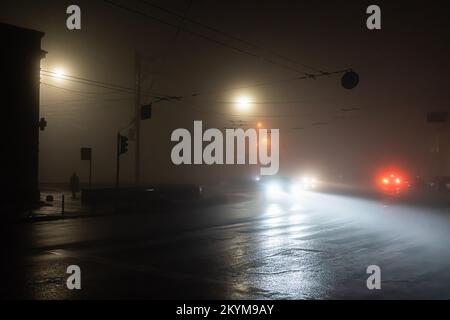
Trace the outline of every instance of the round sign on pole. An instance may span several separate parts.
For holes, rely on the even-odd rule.
[[[355,88],[359,83],[359,76],[356,72],[352,71],[347,71],[342,77],[341,82],[342,86],[346,89],[350,90]]]

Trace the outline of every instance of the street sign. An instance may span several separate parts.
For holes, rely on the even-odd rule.
[[[353,89],[358,86],[359,82],[359,76],[356,72],[352,71],[347,71],[343,76],[341,80],[341,84],[344,88],[349,90]]]
[[[149,104],[141,107],[141,120],[144,120],[151,119],[152,115],[152,106],[153,105]]]
[[[84,161],[90,161],[92,157],[92,148],[81,148],[81,160]]]

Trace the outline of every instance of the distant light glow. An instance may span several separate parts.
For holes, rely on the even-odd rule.
[[[236,106],[238,110],[244,112],[249,110],[251,106],[251,99],[247,96],[241,96],[237,98],[236,102]]]
[[[396,168],[389,168],[388,170],[384,170],[379,172],[378,174],[382,174],[376,179],[376,183],[381,192],[392,195],[398,194],[402,192],[408,188],[408,176],[402,171]]]
[[[301,179],[302,184],[305,189],[314,189],[316,186],[318,182],[317,178],[313,176],[303,176]]]
[[[273,182],[275,183],[272,183],[266,187],[266,196],[270,199],[275,200],[280,199],[283,195],[283,190],[281,186],[277,183]]]
[[[56,78],[58,80],[63,80],[65,78],[66,74],[65,70],[63,68],[59,67],[57,68],[55,68],[53,72],[54,78]]]

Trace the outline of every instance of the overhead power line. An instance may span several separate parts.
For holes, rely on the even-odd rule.
[[[48,87],[55,89],[73,93],[77,95],[84,97],[80,99],[66,100],[54,102],[48,102],[40,105],[42,106],[40,107],[59,106],[68,104],[81,103],[91,103],[94,101],[124,101],[132,99],[132,97],[127,97],[125,98],[121,97],[111,98],[105,97],[104,93],[82,91],[69,89],[67,88],[54,85],[42,81],[39,83]]]
[[[147,95],[152,97],[154,103],[163,102],[169,102],[173,101],[180,102],[192,102],[192,99],[201,95],[211,94],[217,92],[222,92],[231,91],[256,87],[272,85],[290,81],[295,81],[310,78],[303,75],[303,77],[299,77],[258,83],[252,85],[230,88],[214,91],[209,91],[202,93],[197,93],[190,95],[183,96],[165,95],[150,95],[150,92],[144,92],[143,95]],[[135,94],[134,89],[114,84],[93,80],[83,77],[79,77],[66,75],[62,76],[53,72],[45,70],[42,70],[42,75],[44,76],[82,84],[97,87],[103,88],[121,93],[131,94]],[[95,95],[110,94],[113,92],[93,92],[77,90],[66,88],[40,81],[43,85],[70,92],[81,95]],[[291,104],[304,103],[306,100],[274,100],[272,101],[256,101],[251,104],[263,105],[278,104]],[[217,104],[234,104],[234,101],[212,100],[201,100],[198,102],[205,102]],[[341,111],[357,111],[359,108],[348,108]],[[329,74],[339,73],[343,71],[337,71]],[[325,75],[317,75],[318,78]],[[264,116],[262,115],[254,115],[257,116]]]
[[[40,83],[45,86],[61,90],[77,94],[82,95],[99,95],[110,94],[113,92],[92,92],[77,90],[75,90],[54,85],[41,81]]]
[[[184,27],[183,24],[175,24],[153,16],[139,10],[131,8],[116,2],[109,0],[102,0],[105,2],[121,9],[156,21],[177,29],[177,33],[181,30],[185,32],[226,47],[247,55],[254,57],[272,64],[286,68],[301,74],[301,76],[285,79],[258,83],[251,85],[231,88],[218,90],[211,90],[204,92],[194,92],[193,94],[182,96],[172,96],[146,91],[141,91],[142,95],[156,99],[156,101],[163,101],[180,100],[184,98],[229,91],[265,86],[274,85],[287,82],[308,79],[315,79],[322,77],[345,73],[351,69],[346,69],[329,72],[322,71],[316,68],[302,65],[311,69],[318,70],[315,74],[303,72],[290,66],[285,65],[240,48],[191,30]],[[189,22],[194,23],[210,30],[246,44],[247,45],[261,50],[270,51],[274,54],[296,63],[301,64],[272,50],[265,49],[265,48],[229,34],[218,29],[196,21],[187,17],[186,15],[182,15],[147,1],[141,0],[144,3],[174,15]],[[130,94],[136,94],[135,88],[126,87],[118,85],[89,79],[80,77],[68,76],[62,77],[69,81],[82,84],[86,84],[106,89],[119,91]],[[54,72],[43,70],[44,76],[61,77]]]
[[[103,88],[125,93],[132,94],[136,93],[134,88],[127,87],[119,85],[103,82],[86,78],[67,75],[60,75],[54,72],[46,70],[41,70],[41,75],[44,76],[53,78],[58,79],[63,79],[63,80],[81,84],[86,85]],[[157,101],[169,101],[173,99],[175,100],[181,97],[168,95],[154,93],[149,91],[141,91],[142,95],[151,97]],[[71,90],[70,88],[66,90]]]
[[[125,92],[130,93],[135,93],[135,90],[132,88],[104,82],[102,82],[85,78],[67,75],[61,75],[57,73],[51,71],[45,70],[41,70],[41,75],[53,78],[66,80],[69,81],[82,84],[85,84],[102,88]]]
[[[322,72],[322,70],[303,63],[297,61],[284,55],[277,52],[272,49],[269,49],[241,38],[206,24],[187,17],[176,12],[158,5],[146,0],[137,0],[144,4],[164,12],[172,15],[183,20],[199,26],[228,38],[244,44],[250,47],[252,47],[261,51],[264,51],[272,55],[287,61],[317,72]]]
[[[300,80],[311,79],[312,76],[298,76],[289,78],[263,82],[256,83],[251,85],[226,88],[224,89],[204,91],[182,96],[158,94],[154,92],[146,91],[141,91],[142,95],[154,98],[157,102],[162,101],[170,101],[174,100],[179,101],[191,97],[197,97],[201,95],[209,95],[213,94],[259,87],[275,85],[283,83],[291,82]],[[133,88],[123,86],[105,82],[89,79],[85,77],[79,77],[67,75],[62,76],[54,72],[46,70],[41,70],[41,75],[44,76],[56,79],[60,79],[85,85],[93,86],[134,95],[136,90]],[[318,74],[313,74],[312,78],[316,79],[321,77],[344,73],[349,70],[339,70],[331,72]],[[67,91],[76,91],[71,89],[63,88]],[[86,92],[78,92],[83,93],[92,94]]]
[[[314,74],[310,74],[306,76],[300,76],[282,79],[262,82],[259,82],[251,85],[232,87],[227,88],[218,90],[212,90],[201,92],[194,93],[189,96],[196,97],[202,95],[211,95],[219,93],[248,89],[260,87],[276,85],[284,83],[292,82],[300,80],[316,79],[327,76],[331,76],[344,73],[351,69],[345,69],[343,70],[338,70],[330,72]]]
[[[220,116],[232,117],[236,117],[240,119],[245,118],[269,119],[288,118],[296,118],[309,117],[321,114],[329,114],[337,112],[343,112],[340,109],[328,111],[312,112],[308,112],[300,114],[299,113],[277,114],[262,114],[264,113],[256,114],[251,114],[251,113],[243,115],[244,114],[236,114],[228,112],[219,111],[208,109],[210,110],[206,110],[191,101],[184,100],[180,103],[182,103],[191,109],[201,113]]]
[[[213,38],[198,32],[190,30],[185,27],[178,25],[174,23],[168,22],[162,19],[148,14],[137,9],[131,8],[119,3],[109,0],[103,0],[104,2],[128,12],[153,20],[160,23],[185,32],[213,43],[217,44],[235,51],[260,60],[268,63],[303,75],[310,78],[314,78],[316,76],[299,70],[298,69],[288,65],[280,63],[272,59],[269,59],[258,54],[245,50],[234,45],[229,44],[223,41],[219,40]],[[321,74],[327,75],[330,73],[321,71],[318,73]]]
[[[241,118],[242,114],[236,114],[211,110],[205,110],[197,106],[188,99],[186,101],[185,97],[175,96],[154,96],[155,100],[154,102],[167,101],[173,101],[183,103],[183,105],[198,112],[212,115],[230,117],[237,117]],[[250,118],[266,119],[310,117],[319,113],[304,113],[302,114],[246,114],[245,117]],[[40,82],[43,84],[50,87],[79,94],[96,94],[96,92],[89,92],[69,89],[46,83],[47,82]],[[70,80],[69,78],[83,79],[86,85],[94,85],[94,86],[106,84],[102,82],[97,81],[86,78],[70,76],[64,76],[64,80]],[[288,100],[286,101],[266,101],[256,102],[256,104],[278,104],[283,103],[288,104],[305,102],[300,100]],[[342,108],[339,110],[335,110],[334,112],[339,111],[343,113],[350,111],[358,111],[362,108],[356,108]],[[114,99],[106,99],[103,101],[114,101],[127,100],[122,98],[118,98]],[[318,126],[328,124],[323,122],[317,122],[312,124],[314,126]],[[80,103],[86,101],[66,101],[62,104],[73,103]],[[207,101],[213,103],[233,103],[228,101]],[[61,105],[61,103],[45,104],[42,106]],[[61,75],[48,75],[51,77],[61,79]],[[112,84],[112,88],[118,86]],[[45,72],[54,73],[52,72],[43,70]],[[299,130],[301,128],[294,128]],[[267,83],[263,84],[267,86]],[[121,87],[124,89],[127,87]],[[294,79],[299,79],[298,77]]]

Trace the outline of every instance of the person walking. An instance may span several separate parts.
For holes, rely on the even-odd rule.
[[[74,172],[71,177],[70,180],[70,186],[72,194],[72,198],[76,200],[77,194],[80,190],[80,181],[78,175]]]

